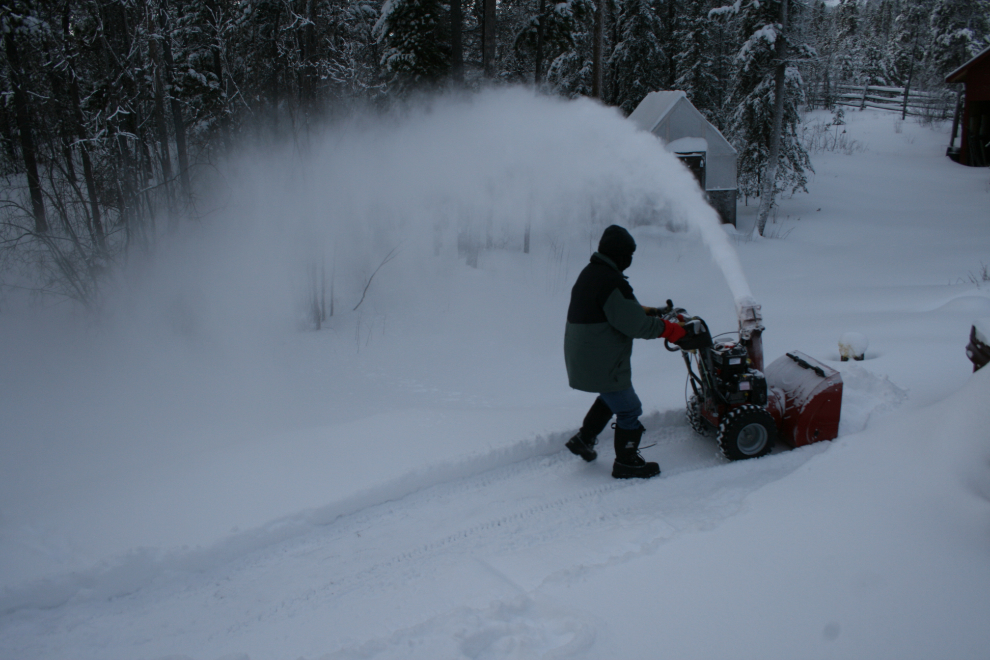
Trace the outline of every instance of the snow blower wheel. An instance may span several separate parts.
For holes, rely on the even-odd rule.
[[[696,395],[691,395],[688,401],[686,411],[686,416],[689,424],[696,433],[703,436],[712,436],[714,429],[702,415],[700,410],[701,406],[699,399]]]
[[[766,409],[752,404],[744,404],[727,412],[720,424],[717,437],[717,441],[724,456],[730,460],[739,460],[764,456],[771,451],[776,440],[777,432],[774,418]]]

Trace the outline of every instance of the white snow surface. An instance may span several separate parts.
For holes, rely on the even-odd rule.
[[[701,137],[685,137],[676,139],[665,145],[665,149],[670,152],[675,153],[707,152],[708,148],[708,143],[706,139]]]
[[[975,331],[975,338],[983,344],[988,344],[990,336],[990,318],[986,317],[974,319],[973,327]]]
[[[225,660],[401,658],[892,658],[987,658],[990,630],[990,369],[973,374],[964,350],[973,321],[990,315],[990,291],[972,276],[990,256],[990,185],[986,169],[959,167],[944,156],[948,126],[923,126],[875,111],[848,113],[846,129],[865,151],[815,154],[810,193],[782,199],[765,238],[745,238],[758,208],[740,205],[740,231],[717,228],[685,169],[655,141],[595,104],[538,100],[512,89],[416,113],[387,127],[350,126],[313,146],[310,156],[257,152],[229,179],[229,201],[204,230],[122,281],[99,318],[4,299],[0,316],[0,656],[4,660]],[[762,305],[766,361],[798,349],[842,372],[844,393],[839,439],[730,464],[684,420],[684,364],[658,342],[637,341],[632,370],[646,412],[645,456],[664,470],[652,481],[611,479],[611,438],[604,433],[597,462],[588,464],[563,449],[594,397],[567,388],[561,341],[570,288],[606,223],[629,225],[639,245],[628,275],[641,303],[661,305],[669,297],[722,332],[736,329],[736,303],[750,296]],[[335,314],[319,332],[303,327],[307,288],[320,255],[336,255]],[[835,339],[853,326],[872,338],[865,362],[840,363]],[[456,253],[457,226],[494,235],[473,269]],[[397,256],[381,268],[355,312],[366,278],[397,244]],[[449,156],[446,189],[426,176]],[[531,254],[520,250],[526,217],[533,226]]]

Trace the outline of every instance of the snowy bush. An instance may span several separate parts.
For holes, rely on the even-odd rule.
[[[866,147],[860,142],[849,137],[847,131],[839,125],[828,122],[815,121],[811,124],[807,124],[802,127],[802,142],[805,148],[809,153],[816,154],[827,152],[835,152],[850,155],[859,152],[865,151]]]

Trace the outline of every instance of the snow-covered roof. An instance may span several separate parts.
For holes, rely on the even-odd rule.
[[[945,79],[947,83],[956,83],[965,82],[968,70],[981,61],[987,58],[990,58],[990,47],[988,47],[969,61],[948,75]]]
[[[684,137],[670,142],[665,145],[666,150],[673,153],[687,153],[708,152],[708,141],[702,137]]]
[[[628,118],[639,128],[649,132],[661,140],[668,151],[675,153],[692,153],[705,152],[706,158],[704,183],[707,191],[721,190],[725,191],[737,189],[736,150],[690,101],[683,90],[665,91],[650,92]]]
[[[682,91],[656,91],[647,95],[628,118],[640,128],[651,133],[665,117],[679,100],[686,97],[686,93]]]

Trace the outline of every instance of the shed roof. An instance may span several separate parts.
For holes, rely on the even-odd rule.
[[[710,153],[732,154],[733,159],[737,153],[735,149],[718,130],[688,99],[684,91],[670,90],[650,92],[627,118],[638,127],[659,137],[666,143],[676,141],[685,137],[706,138]]]
[[[948,83],[956,83],[965,82],[968,71],[976,65],[986,60],[990,60],[990,46],[969,61],[948,75],[945,80]]]
[[[642,129],[651,133],[681,98],[686,98],[686,93],[682,91],[656,91],[648,94],[640,103],[630,115],[629,119]]]
[[[704,184],[706,191],[733,191],[737,189],[737,152],[725,138],[689,100],[684,91],[657,91],[649,93],[628,117],[636,126],[658,138],[667,150],[676,154],[705,153],[705,171]]]

